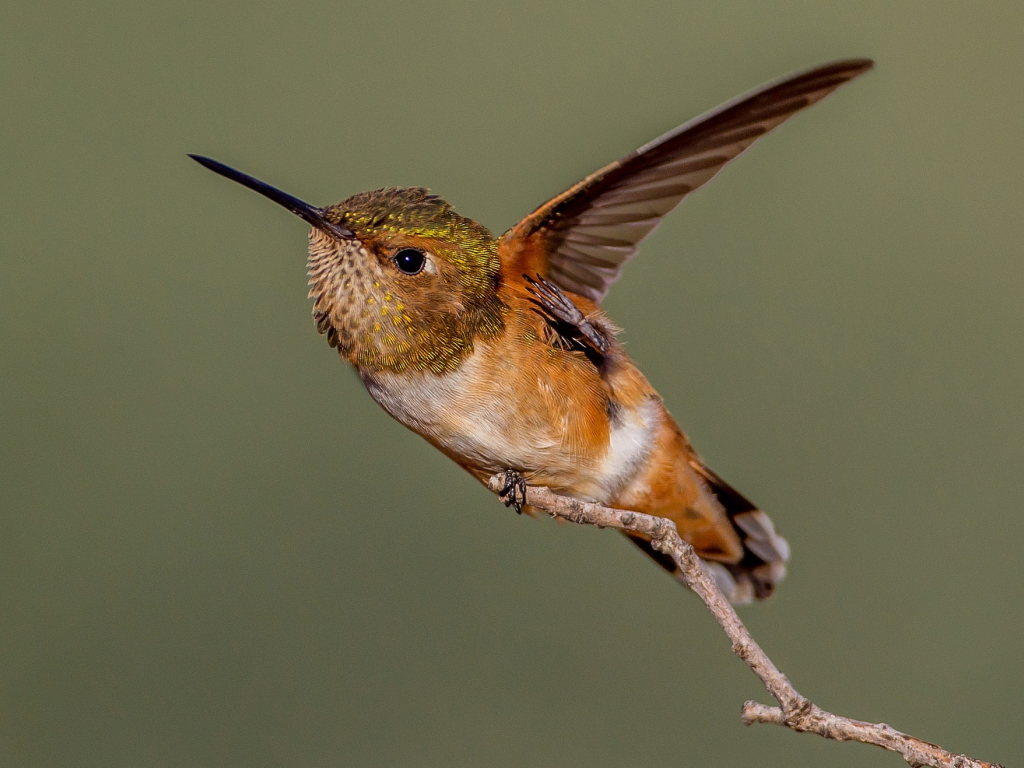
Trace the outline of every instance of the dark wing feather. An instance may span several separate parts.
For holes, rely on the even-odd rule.
[[[841,85],[873,67],[869,59],[856,59],[832,63],[769,83],[688,122],[621,159],[602,168],[543,205],[502,236],[501,244],[505,258],[519,261],[516,268],[535,269],[566,290],[600,302],[626,262],[634,256],[640,243],[685,196],[709,181],[719,170],[762,136],[796,112],[820,100]]]

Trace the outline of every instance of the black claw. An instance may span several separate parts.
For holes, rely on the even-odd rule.
[[[510,469],[505,471],[504,475],[505,479],[504,485],[499,495],[500,500],[504,503],[506,507],[514,507],[517,514],[521,514],[526,501],[526,491],[527,485],[524,477],[517,471]]]

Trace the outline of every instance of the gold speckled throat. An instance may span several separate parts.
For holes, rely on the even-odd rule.
[[[419,188],[401,188],[362,193],[325,210],[326,218],[355,232],[356,240],[337,240],[314,228],[310,233],[308,270],[314,320],[333,348],[360,369],[372,371],[431,371],[440,374],[455,370],[472,349],[474,340],[495,338],[504,331],[504,306],[496,294],[500,265],[495,237],[484,227],[455,213],[449,204]],[[389,259],[397,248],[416,247],[432,256],[431,270],[412,276],[400,273]]]

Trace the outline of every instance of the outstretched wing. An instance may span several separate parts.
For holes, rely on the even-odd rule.
[[[688,122],[621,159],[611,163],[543,205],[503,235],[500,245],[504,261],[514,264],[517,271],[539,273],[566,290],[600,302],[626,262],[634,256],[640,243],[685,196],[706,183],[725,165],[762,136],[805,107],[819,101],[841,85],[873,67],[870,59],[854,59],[828,64],[769,83]]]

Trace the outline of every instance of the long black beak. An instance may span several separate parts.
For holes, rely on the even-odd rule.
[[[210,158],[190,153],[190,157],[205,167],[227,178],[246,186],[289,210],[315,227],[334,237],[341,239],[351,239],[355,237],[354,233],[345,227],[327,220],[323,209],[312,206],[285,192]]]

